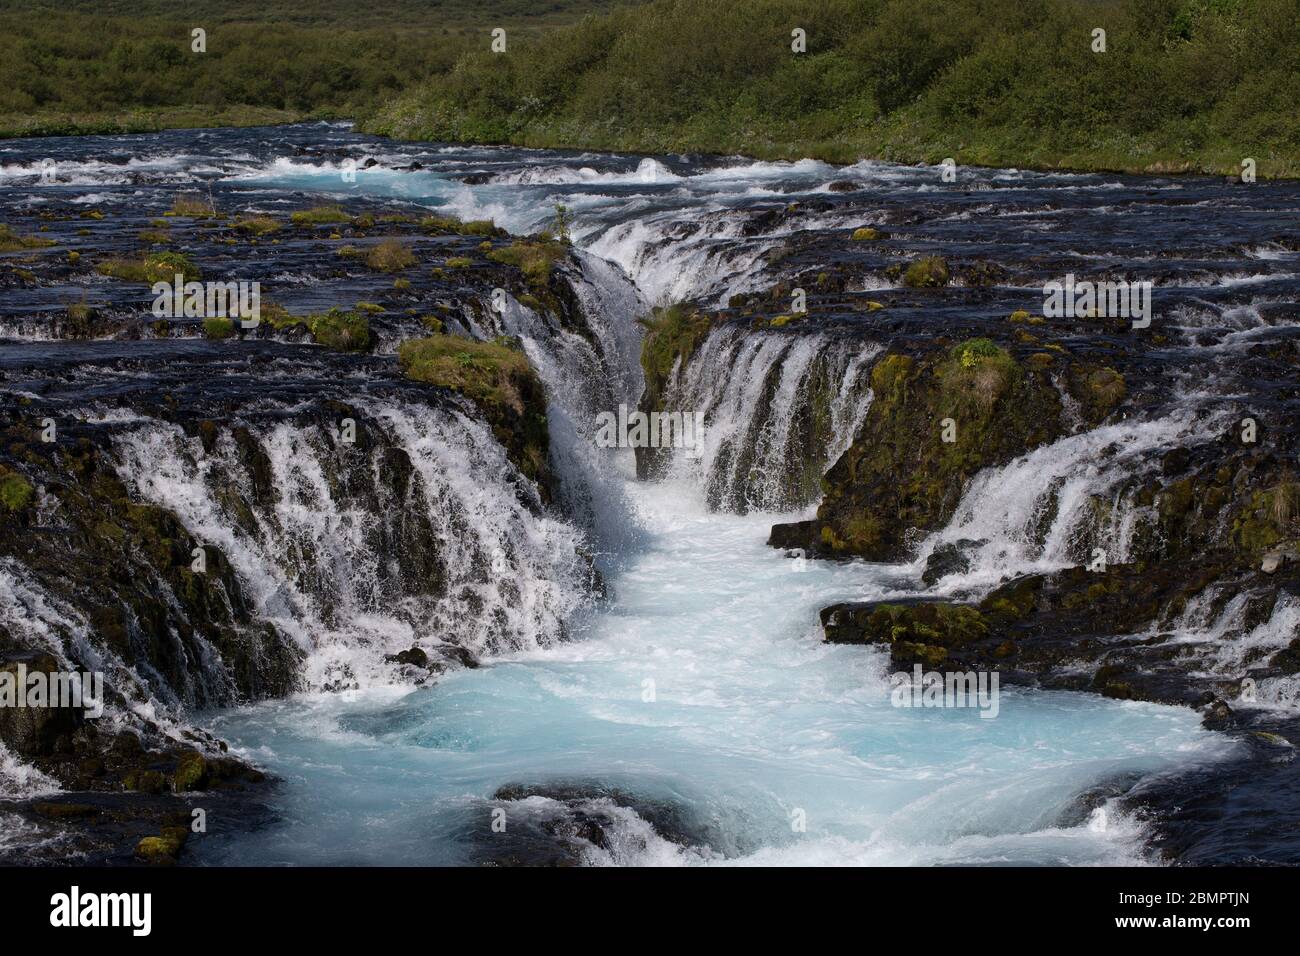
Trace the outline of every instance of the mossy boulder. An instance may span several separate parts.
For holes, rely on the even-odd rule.
[[[927,256],[914,261],[909,265],[903,274],[903,284],[910,288],[935,288],[945,286],[951,281],[951,274],[947,263],[942,257],[934,256]]]
[[[161,833],[157,836],[146,837],[140,840],[135,849],[135,858],[144,864],[168,866],[176,864],[190,832],[183,826],[169,826],[163,828]]]
[[[197,751],[187,751],[178,759],[176,767],[173,773],[172,788],[177,793],[201,790],[207,781],[209,773],[207,761],[202,754]]]

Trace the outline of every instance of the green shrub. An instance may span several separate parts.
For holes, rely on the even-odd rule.
[[[335,308],[325,313],[311,316],[305,321],[316,343],[335,349],[347,351],[361,351],[367,349],[370,343],[369,323],[366,316],[357,312],[348,312]]]

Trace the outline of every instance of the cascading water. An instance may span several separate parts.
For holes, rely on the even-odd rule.
[[[219,199],[277,214],[311,203],[356,200],[488,217],[518,233],[545,228],[559,202],[575,213],[576,262],[557,269],[579,307],[561,316],[507,296],[503,311],[464,309],[463,325],[478,337],[516,336],[545,384],[558,502],[548,509],[468,406],[389,395],[348,396],[362,439],[342,447],[335,412],[306,414],[290,403],[229,414],[214,445],[151,412],[117,422],[112,447],[131,495],[174,512],[192,536],[219,549],[248,596],[256,617],[304,655],[299,694],[235,707],[219,663],[198,668],[203,686],[180,687],[142,673],[140,704],[162,714],[201,704],[200,719],[281,778],[277,822],[254,833],[213,834],[189,850],[202,862],[286,864],[573,861],[593,864],[1123,862],[1144,859],[1145,826],[1110,800],[1137,777],[1231,756],[1234,744],[1201,728],[1194,711],[1004,687],[1000,715],[891,707],[886,658],[879,650],[823,644],[816,612],[835,601],[915,598],[918,566],[791,561],[763,543],[774,520],[815,504],[823,471],[852,444],[872,400],[868,376],[881,348],[833,328],[762,329],[720,322],[670,383],[664,407],[706,413],[704,455],[670,457],[658,481],[635,482],[630,452],[594,447],[594,416],[641,398],[636,317],[666,298],[691,295],[713,303],[769,284],[780,267],[769,253],[804,232],[885,221],[905,242],[939,183],[929,168],[596,157],[590,170],[546,153],[470,147],[399,146],[361,139],[341,127],[313,126],[287,133],[215,132],[195,173],[192,145],[149,161],[168,188],[149,214],[166,209],[175,183],[212,180]],[[971,573],[942,581],[939,590],[978,590],[1016,572],[1075,564],[1099,535],[1122,561],[1146,518],[1127,488],[1172,446],[1200,442],[1213,423],[1175,410],[1072,435],[973,480],[949,526],[924,544],[921,559],[942,543],[977,540]],[[1014,208],[1077,195],[1081,222],[1122,187],[1106,178],[972,170],[925,244],[959,236],[973,214],[1020,244],[1028,222],[1046,254],[1072,261],[1071,237],[1054,235],[1058,210]],[[413,646],[466,649],[484,666],[448,669],[430,686],[385,658]],[[298,139],[306,147],[381,154],[382,164],[345,186],[337,163],[282,155]],[[132,209],[136,185],[106,181],[88,160],[73,199]],[[337,293],[293,258],[287,242],[275,272],[316,309]],[[22,569],[0,563],[0,606],[26,609],[5,626],[37,635],[32,596],[9,601]],[[1284,599],[1241,646],[1278,647],[1297,622]],[[903,290],[866,251],[864,268],[845,288]],[[799,206],[825,200],[832,175],[858,190],[853,205],[799,213]],[[0,751],[0,778],[36,793],[45,782]],[[905,329],[916,317],[901,305],[856,320]],[[586,554],[593,554],[614,599],[600,606]],[[506,809],[510,830],[493,835],[491,810]],[[1003,212],[987,204],[994,189],[1010,195]],[[1247,316],[1237,336],[1261,328]],[[1217,347],[1247,349],[1231,335]]]
[[[713,330],[685,370],[679,370],[666,391],[664,405],[669,411],[703,412],[705,424],[703,447],[696,456],[675,455],[669,469],[674,475],[695,477],[713,507],[742,513],[751,510],[786,513],[814,504],[820,493],[818,483],[824,470],[850,443],[870,404],[870,390],[867,382],[871,361],[882,350],[820,335],[755,334],[732,326]]]
[[[1094,547],[1100,547],[1109,563],[1132,561],[1134,536],[1147,511],[1134,501],[1128,482],[1135,476],[1158,469],[1161,452],[1211,441],[1222,431],[1225,415],[1199,416],[1191,409],[1147,421],[1129,420],[1073,434],[1031,452],[1002,467],[985,470],[972,479],[947,526],[922,543],[916,565],[921,566],[942,545],[960,545],[966,549],[971,565],[955,584],[963,590],[988,588],[1018,574],[1037,573],[1088,563]]]
[[[308,657],[302,680],[307,688],[359,686],[393,678],[383,658],[418,643],[455,645],[477,655],[546,644],[561,638],[567,623],[589,600],[589,573],[579,556],[581,538],[573,529],[542,513],[530,484],[517,474],[485,426],[459,411],[362,402],[367,415],[356,427],[383,429],[384,440],[371,443],[371,452],[347,445],[321,427],[294,422],[249,432],[244,447],[225,437],[211,454],[173,425],[154,424],[134,429],[117,439],[121,475],[141,498],[174,510],[197,539],[220,548],[248,588],[260,617],[294,640]],[[231,495],[231,489],[255,489],[261,481],[268,491],[262,502]],[[258,462],[265,462],[266,476],[255,474]]]

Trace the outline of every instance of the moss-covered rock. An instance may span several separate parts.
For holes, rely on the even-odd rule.
[[[1063,434],[1067,426],[1060,394],[1053,380],[1054,366],[1018,361],[1011,352],[987,338],[973,338],[942,351],[913,355],[891,352],[879,359],[871,371],[872,403],[858,436],[845,454],[827,471],[823,483],[825,493],[815,520],[774,526],[770,543],[779,547],[801,547],[826,556],[861,556],[873,560],[899,560],[907,554],[909,531],[938,529],[951,516],[969,480],[981,469],[1003,463]],[[1098,381],[1095,365],[1073,369],[1067,380],[1080,390],[1077,400],[1091,422],[1100,422],[1124,396],[1122,379],[1106,369]]]
[[[903,284],[910,288],[933,288],[945,286],[951,281],[951,274],[947,263],[943,258],[936,256],[927,256],[914,261],[909,265],[903,274]]]
[[[135,857],[141,862],[151,865],[172,865],[176,864],[190,832],[182,826],[163,827],[161,834],[141,839],[135,849]]]
[[[517,239],[509,246],[493,250],[487,257],[494,261],[513,266],[521,270],[530,285],[544,285],[549,278],[552,269],[569,255],[569,247],[562,242],[539,238],[535,239]]]
[[[187,751],[178,759],[172,780],[173,790],[179,793],[203,789],[209,775],[208,763],[202,754],[197,751]]]
[[[484,342],[452,335],[439,334],[427,338],[405,341],[399,347],[399,360],[406,375],[414,380],[450,389],[467,397],[481,409],[511,458],[524,474],[536,481],[547,498],[552,492],[552,478],[549,467],[549,437],[544,388],[522,350],[510,339]]]
[[[203,319],[202,326],[206,338],[217,340],[223,340],[235,336],[236,327],[234,321],[227,317],[216,316]]]

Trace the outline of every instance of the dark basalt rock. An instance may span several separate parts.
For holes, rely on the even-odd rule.
[[[504,832],[475,832],[473,840],[478,864],[497,866],[577,866],[585,862],[585,853],[593,849],[609,850],[614,847],[613,832],[627,825],[619,816],[619,810],[635,812],[661,838],[684,847],[699,847],[710,851],[720,836],[710,824],[698,822],[687,806],[595,782],[558,781],[532,784],[515,783],[501,786],[491,798],[506,811],[509,824]]]
[[[1197,676],[1200,668],[1184,663],[1189,650],[1151,626],[1175,617],[1187,603],[1211,585],[1225,583],[1223,567],[1211,565],[1167,569],[1130,565],[1094,572],[1079,567],[1050,575],[1034,575],[1005,584],[974,605],[929,601],[849,602],[826,607],[820,615],[827,642],[887,646],[893,666],[905,670],[918,663],[928,668],[997,670],[1004,680],[1055,689],[1088,690],[1108,697],[1197,706],[1239,693],[1238,682]],[[1277,581],[1246,571],[1232,587],[1257,595],[1241,626],[1246,631],[1266,619],[1284,589]],[[1292,673],[1275,660],[1251,663],[1248,674],[1255,680]],[[1207,720],[1230,726],[1232,715],[1225,705],[1211,707]],[[1284,588],[1300,592],[1300,579],[1291,579]]]
[[[968,539],[962,539],[955,542],[943,545],[935,549],[927,559],[926,566],[922,574],[922,580],[925,585],[932,586],[945,577],[955,574],[964,574],[970,570],[971,562],[968,552],[980,546],[985,542]]]

